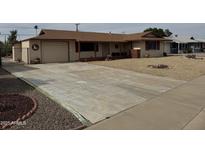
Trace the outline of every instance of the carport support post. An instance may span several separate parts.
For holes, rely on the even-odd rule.
[[[80,60],[80,41],[77,42],[79,57],[79,62]]]
[[[94,51],[95,49],[94,53],[94,57],[95,59],[93,60],[96,60],[96,50],[99,50],[97,49],[98,45],[98,43],[97,41]]]
[[[111,55],[111,43],[109,41],[109,55]]]
[[[119,43],[120,51],[120,58],[122,58],[122,45],[123,44]]]

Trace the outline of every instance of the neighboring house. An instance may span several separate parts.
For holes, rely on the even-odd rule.
[[[165,42],[169,40],[156,36],[150,32],[137,33],[133,34],[118,34],[106,33],[84,32],[69,31],[57,30],[48,30],[44,29],[46,30],[42,30],[38,36],[21,41],[21,56],[22,61],[29,64],[38,59],[40,63],[48,63],[67,62],[84,61],[89,60],[104,59],[109,56],[113,58],[125,58],[130,57],[133,49],[138,51],[138,57],[157,57],[162,56],[165,49]],[[15,52],[15,45],[14,48],[14,56],[16,55]]]
[[[200,47],[203,52],[205,52],[205,39],[194,39],[200,43]]]
[[[15,43],[12,47],[12,55],[13,61],[21,61],[22,59],[22,53],[21,42],[19,42]]]
[[[166,51],[170,51],[168,53],[174,54],[187,53],[203,52],[205,48],[205,40],[201,39],[196,39],[192,37],[188,38],[188,37],[170,36],[172,37],[167,37],[165,38],[169,39],[173,41],[167,42],[167,48],[171,48],[170,49]]]

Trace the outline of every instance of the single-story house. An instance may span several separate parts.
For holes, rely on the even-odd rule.
[[[104,59],[109,56],[113,58],[137,57],[157,57],[162,56],[165,49],[165,42],[170,40],[160,37],[156,36],[151,32],[146,32],[130,34],[119,34],[107,33],[85,32],[72,31],[56,30],[52,30],[42,29],[38,36],[27,39],[21,41],[21,60],[28,64],[32,63],[37,60],[41,63],[73,62],[84,60],[100,59]],[[13,52],[14,60],[16,60],[16,53],[15,46],[13,46]],[[135,54],[131,51],[137,51],[137,54]]]
[[[187,53],[203,52],[205,48],[205,40],[201,39],[196,39],[192,37],[183,37],[175,35],[175,36],[166,37],[166,38],[171,40],[173,41],[166,42],[166,44],[167,48],[171,48],[170,49],[166,51],[170,51],[168,53],[174,54]]]

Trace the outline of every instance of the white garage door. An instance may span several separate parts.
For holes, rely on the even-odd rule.
[[[66,42],[42,42],[42,51],[43,59],[43,63],[54,63],[63,62],[67,62],[69,61],[68,48],[68,43]]]

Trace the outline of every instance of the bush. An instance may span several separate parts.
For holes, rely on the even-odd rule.
[[[191,48],[190,47],[187,51],[187,53],[192,53],[193,52]]]

